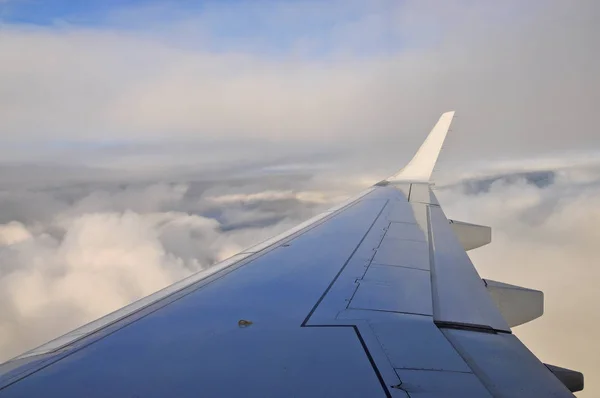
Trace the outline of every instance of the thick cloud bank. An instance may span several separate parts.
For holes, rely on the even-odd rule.
[[[50,187],[14,189],[0,192],[0,344],[0,360],[6,359],[86,322],[92,320],[232,255],[244,248],[299,223],[321,208],[330,206],[344,197],[343,193],[291,190],[282,182],[272,181],[268,177],[245,181],[190,181],[183,183],[158,182],[126,184],[112,183],[89,185],[68,184]]]
[[[359,189],[356,185],[318,179],[308,174],[212,180],[122,182],[106,182],[94,184],[56,184],[50,187],[23,187],[0,192],[0,331],[0,358],[6,359],[86,322],[96,318],[235,253],[241,249],[298,223]],[[543,317],[515,331],[542,360],[587,372],[587,392],[594,391],[597,352],[594,331],[600,320],[595,304],[600,298],[596,286],[600,271],[597,265],[597,243],[600,239],[600,167],[590,165],[464,179],[438,186],[437,193],[448,216],[457,219],[490,225],[494,229],[493,244],[470,253],[481,275],[488,278],[544,290],[547,309]]]
[[[595,396],[598,389],[597,377],[599,370],[597,358],[600,354],[595,331],[600,323],[598,280],[600,276],[598,245],[600,235],[600,166],[521,173],[466,181],[439,189],[438,194],[448,217],[493,226],[493,244],[469,253],[482,277],[542,290],[545,294],[545,314],[537,320],[516,328],[515,332],[542,361],[583,371],[586,377],[586,389],[577,396]]]
[[[588,148],[599,143],[596,113],[600,91],[598,46],[600,5],[596,0],[562,1],[505,1],[433,0],[332,1],[325,4],[308,0],[291,2],[207,2],[202,11],[186,9],[183,2],[160,2],[155,6],[110,10],[106,18],[84,26],[78,18],[36,26],[13,23],[0,24],[0,105],[0,155],[13,159],[19,153],[31,160],[36,145],[23,149],[22,144],[47,142],[77,146],[69,155],[76,156],[83,144],[99,143],[209,142],[216,139],[248,139],[337,145],[341,142],[365,149],[366,141],[372,154],[399,148],[398,142],[417,144],[441,111],[458,110],[454,140],[472,156],[527,155],[555,150]]]

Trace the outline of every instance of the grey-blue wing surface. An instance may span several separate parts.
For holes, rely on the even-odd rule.
[[[334,208],[281,235],[246,250],[205,273],[197,274],[0,366],[0,397],[58,396],[63,397],[199,397],[285,397],[289,396],[308,397],[570,397],[571,391],[512,334],[510,327],[540,316],[537,291],[480,279],[464,249],[481,243],[486,227],[448,221],[420,170],[434,167],[420,157],[420,169],[408,167],[410,178],[402,179],[400,173]],[[534,303],[515,309],[523,300]]]

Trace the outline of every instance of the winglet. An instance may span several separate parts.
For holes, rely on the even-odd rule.
[[[448,111],[442,115],[417,152],[410,162],[406,166],[393,176],[387,179],[389,182],[400,181],[425,182],[429,182],[436,162],[440,152],[454,115],[455,111]]]

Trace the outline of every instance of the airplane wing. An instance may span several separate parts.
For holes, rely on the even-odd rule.
[[[337,206],[280,235],[245,250],[227,260],[0,365],[0,397],[241,397],[512,397],[569,397],[583,386],[583,376],[577,372],[541,363],[511,332],[511,327],[534,319],[543,313],[543,292],[481,279],[465,251],[491,242],[490,228],[447,219],[430,187],[430,177],[454,113],[444,113],[411,162],[398,173]]]

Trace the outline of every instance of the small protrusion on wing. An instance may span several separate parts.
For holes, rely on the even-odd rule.
[[[544,364],[571,392],[576,392],[584,390],[584,375],[580,372],[548,364]]]
[[[530,289],[487,279],[484,279],[485,286],[492,299],[500,311],[502,315],[510,327],[521,325],[537,318],[544,314],[544,299],[542,291]]]
[[[454,232],[458,238],[465,251],[468,251],[491,243],[492,236],[491,227],[463,222],[454,220],[448,220]]]

